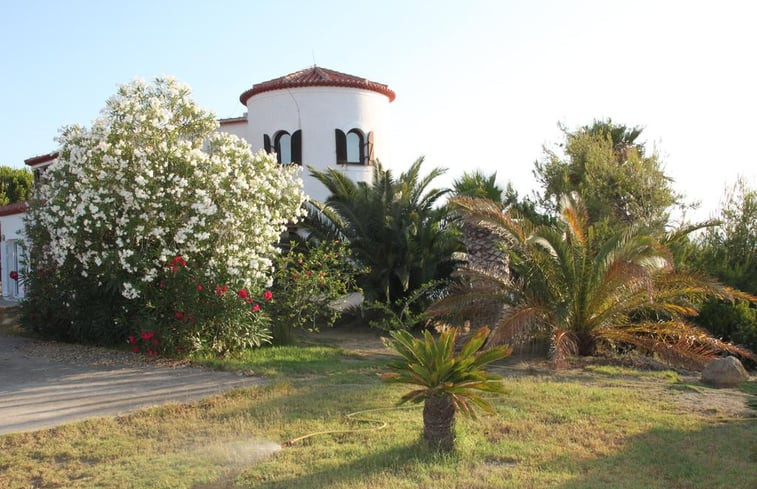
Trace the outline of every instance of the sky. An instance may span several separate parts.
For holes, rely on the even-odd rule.
[[[659,152],[665,173],[673,179],[673,188],[701,206],[686,217],[700,220],[715,213],[725,190],[740,175],[757,187],[757,151],[751,148],[757,134],[757,2],[728,0],[709,1],[639,0],[634,2],[561,0],[501,1],[301,1],[289,0],[267,1],[80,1],[0,0],[0,164],[23,168],[23,159],[55,150],[59,127],[75,123],[89,125],[121,82],[169,74],[192,87],[195,100],[221,117],[241,116],[245,109],[237,97],[253,85],[315,64],[389,85],[398,95],[390,107],[392,123],[391,153],[377,156],[395,171],[405,170],[418,156],[425,156],[427,168],[443,167],[449,170],[436,184],[444,187],[467,171],[496,172],[501,186],[510,181],[523,196],[538,188],[531,172],[544,147],[553,147],[562,140],[559,123],[572,130],[600,118],[643,128],[642,141]]]

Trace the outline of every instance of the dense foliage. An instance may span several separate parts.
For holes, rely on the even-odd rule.
[[[502,309],[492,342],[508,342],[537,334],[547,335],[551,342],[553,357],[558,364],[569,354],[592,355],[599,346],[614,347],[632,346],[659,355],[666,360],[692,366],[701,365],[718,352],[729,351],[748,357],[749,352],[718,340],[684,322],[684,317],[696,315],[695,302],[707,297],[757,299],[697,275],[674,271],[672,255],[659,241],[645,232],[642,226],[630,226],[607,237],[598,235],[580,198],[573,194],[562,198],[560,225],[535,225],[519,216],[503,212],[499,205],[483,199],[457,198],[454,203],[468,220],[494,231],[508,252],[512,274],[498,274],[496,270],[468,267],[461,270],[462,283],[454,293],[434,305],[432,312],[441,316],[454,314],[473,315],[481,313],[482,304],[494,304]]]
[[[422,159],[418,159],[408,170],[397,177],[389,170],[375,163],[372,183],[361,182],[355,183],[338,170],[332,169],[322,172],[311,170],[314,177],[324,184],[331,194],[324,204],[313,203],[315,208],[307,223],[318,235],[347,240],[354,260],[370,270],[358,281],[368,300],[379,300],[387,304],[395,304],[397,300],[409,297],[426,283],[448,278],[454,266],[453,253],[459,249],[460,243],[454,229],[448,225],[448,209],[436,204],[449,190],[431,188],[432,181],[444,172],[440,169],[433,169],[425,177],[421,176]],[[425,302],[419,300],[418,307],[423,308]]]
[[[49,336],[88,342],[109,343],[122,341],[131,333],[160,331],[175,338],[162,338],[162,344],[226,351],[266,340],[265,329],[254,307],[252,296],[261,296],[269,278],[277,243],[288,222],[297,220],[304,196],[293,168],[283,167],[265,153],[252,154],[246,141],[218,131],[214,115],[198,107],[190,98],[190,88],[164,77],[150,84],[138,80],[119,88],[90,129],[73,125],[62,130],[58,160],[45,173],[27,217],[30,255],[25,321],[28,326]]]
[[[696,245],[690,261],[693,266],[719,279],[725,283],[757,296],[757,190],[750,188],[744,179],[739,179],[727,193],[719,212],[720,225],[708,228]],[[710,299],[701,306],[700,315],[695,322],[718,336],[736,342],[757,352],[757,307],[746,303],[735,304]]]
[[[29,200],[32,196],[33,180],[33,176],[31,172],[25,169],[18,169],[5,166],[0,166],[0,206]]]
[[[543,160],[536,162],[534,173],[542,188],[541,204],[557,215],[561,196],[576,192],[580,195],[586,207],[590,221],[596,223],[603,221],[605,227],[615,228],[635,224],[661,225],[667,222],[668,212],[672,206],[680,203],[680,197],[672,190],[671,179],[663,173],[659,156],[655,153],[648,154],[644,144],[637,141],[642,131],[639,127],[631,128],[608,121],[598,121],[572,132],[561,126],[566,140],[555,150],[545,148]]]
[[[330,327],[334,324],[348,305],[341,302],[348,294],[359,291],[355,279],[358,274],[365,271],[356,269],[348,260],[349,250],[342,241],[325,241],[317,244],[311,242],[301,243],[290,242],[287,252],[277,259],[274,275],[273,290],[275,298],[270,305],[274,342],[278,344],[292,343],[293,330],[298,328],[316,332],[322,326]]]

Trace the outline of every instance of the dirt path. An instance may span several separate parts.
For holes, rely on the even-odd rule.
[[[90,347],[35,340],[21,337],[0,336],[0,434],[38,430],[98,416],[121,415],[140,408],[172,402],[187,402],[235,388],[262,384],[262,378],[196,368],[170,361],[151,362],[142,357],[130,353]]]

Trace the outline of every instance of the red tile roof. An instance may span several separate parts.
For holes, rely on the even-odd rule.
[[[239,117],[227,118],[219,119],[218,121],[220,125],[247,122],[247,117],[245,116],[241,116]]]
[[[0,207],[0,216],[5,216],[23,213],[27,210],[28,206],[28,202],[18,202],[16,203],[10,204]]]
[[[395,92],[389,89],[387,85],[375,82],[362,78],[317,66],[313,66],[284,76],[257,84],[240,95],[241,104],[246,105],[249,98],[257,94],[269,91],[292,88],[325,86],[355,88],[370,90],[387,96],[392,103],[396,96]]]
[[[54,152],[45,154],[29,158],[24,160],[26,165],[32,166],[37,165],[43,163],[49,162],[55,159],[59,156],[59,152]]]

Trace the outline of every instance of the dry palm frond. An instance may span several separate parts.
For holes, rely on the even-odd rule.
[[[667,321],[633,323],[625,327],[609,327],[596,330],[595,334],[605,340],[615,344],[624,344],[631,345],[648,353],[655,353],[665,362],[683,365],[690,368],[701,368],[714,357],[723,352],[727,352],[746,358],[757,360],[757,356],[748,350],[712,337],[706,332],[682,321],[673,320]]]

